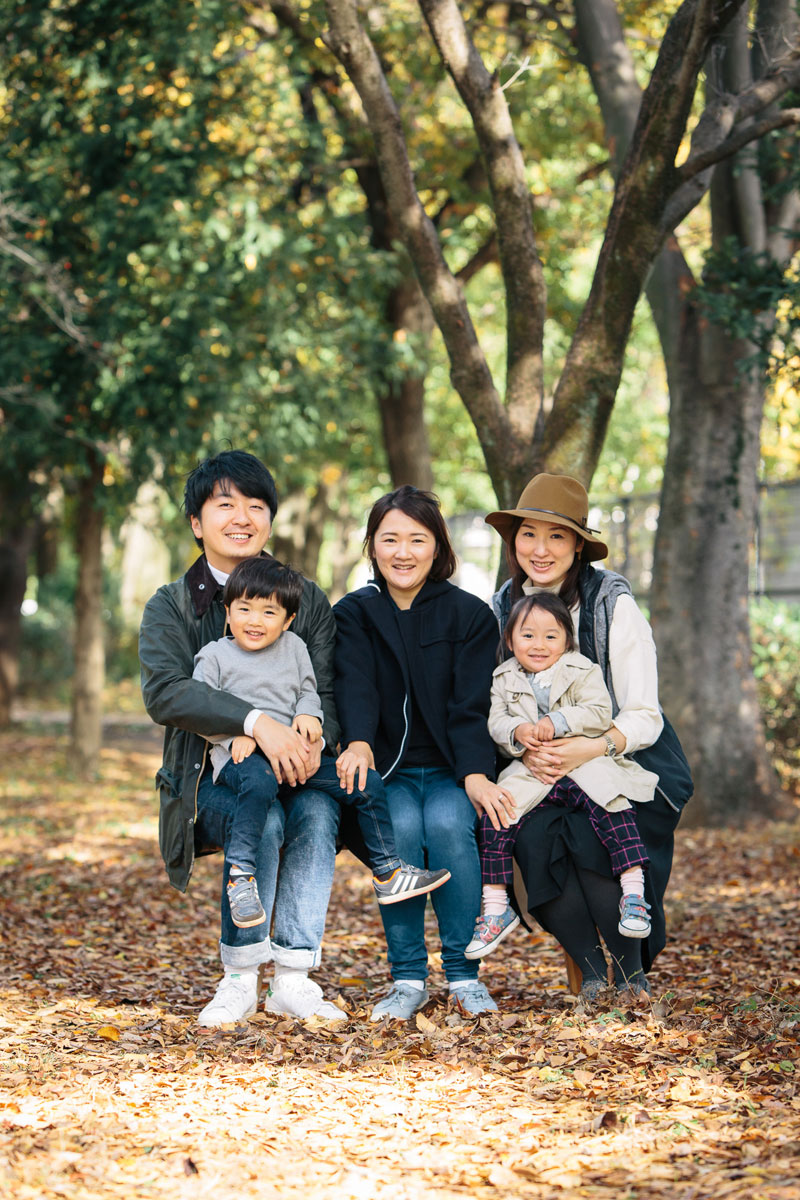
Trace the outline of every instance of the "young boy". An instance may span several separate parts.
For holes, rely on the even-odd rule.
[[[312,745],[322,739],[322,710],[310,659],[304,643],[289,628],[298,610],[303,592],[303,576],[270,558],[256,557],[240,561],[226,581],[223,598],[231,635],[205,645],[195,657],[194,679],[237,696],[277,721],[290,726]],[[237,800],[226,857],[229,868],[228,899],[233,923],[240,928],[248,928],[266,921],[255,878],[255,856],[270,806],[277,800],[280,786],[270,766],[250,736],[211,736],[213,779],[236,792]],[[369,779],[369,790],[348,793],[342,788],[333,759],[324,757],[313,777],[314,788],[356,805],[359,825],[375,876],[373,883],[379,904],[391,904],[432,891],[451,878],[448,870],[428,871],[405,864],[396,853],[391,823],[379,775]]]

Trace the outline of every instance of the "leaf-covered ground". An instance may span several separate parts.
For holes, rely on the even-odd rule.
[[[364,868],[340,857],[319,978],[329,996],[338,994],[352,1018],[341,1026],[309,1026],[260,1014],[243,1027],[205,1032],[193,1020],[217,982],[217,860],[200,861],[188,897],[170,890],[157,853],[153,749],[122,743],[103,752],[101,780],[86,786],[73,777],[63,741],[22,730],[0,737],[4,781],[0,834],[2,889],[0,968],[0,1194],[18,1200],[114,1197],[309,1197],[414,1200],[418,1197],[599,1197],[796,1199],[800,1194],[800,960],[800,921],[797,904],[800,822],[754,823],[744,831],[680,832],[669,902],[670,943],[651,976],[653,1001],[638,1008],[605,1007],[583,1014],[567,991],[561,955],[552,943],[517,932],[485,965],[482,976],[500,1004],[500,1016],[468,1021],[446,1007],[442,973],[434,961],[431,1003],[412,1025],[370,1025],[369,1005],[387,984],[380,923]]]

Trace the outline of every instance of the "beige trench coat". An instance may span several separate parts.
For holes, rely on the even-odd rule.
[[[601,736],[612,724],[612,705],[600,668],[578,652],[566,652],[556,665],[550,690],[550,710],[562,713],[573,736]],[[590,760],[568,774],[594,802],[609,811],[620,811],[631,807],[630,801],[641,803],[652,801],[659,778],[630,759],[605,757]],[[514,731],[521,722],[535,722],[547,714],[539,712],[528,674],[512,657],[493,672],[489,729],[492,738],[504,754],[519,760],[525,749],[514,741]],[[542,800],[552,785],[537,781],[521,761],[514,761],[501,772],[498,781],[514,797],[516,822]]]

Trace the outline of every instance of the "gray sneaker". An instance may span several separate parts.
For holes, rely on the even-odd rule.
[[[387,905],[401,902],[412,897],[429,893],[447,882],[452,877],[448,869],[429,871],[409,865],[401,861],[399,867],[383,882],[373,877],[373,885],[379,904]]]
[[[261,924],[266,920],[266,915],[259,898],[256,882],[253,876],[239,876],[228,882],[227,893],[233,923],[240,928],[247,928]]]
[[[497,1006],[491,997],[485,985],[477,980],[471,980],[450,991],[450,997],[455,1000],[460,1009],[471,1015],[476,1015],[487,1012],[498,1012]]]
[[[370,1018],[373,1023],[387,1017],[397,1019],[408,1020],[428,1002],[428,993],[427,988],[419,989],[408,984],[401,980],[396,982],[387,996],[373,1007]]]

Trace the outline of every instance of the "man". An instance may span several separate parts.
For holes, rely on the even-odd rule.
[[[257,1010],[261,964],[275,962],[267,999],[268,1010],[298,1017],[318,1016],[340,1021],[346,1014],[322,997],[321,989],[307,974],[317,966],[333,874],[340,809],[335,799],[312,788],[323,742],[312,743],[244,701],[192,678],[195,655],[204,645],[223,636],[226,623],[221,591],[231,571],[242,559],[263,553],[278,505],[274,480],[262,463],[252,455],[234,449],[200,463],[187,479],[183,506],[202,553],[182,578],[159,589],[145,607],[139,645],[144,702],[152,719],[165,727],[163,763],[156,780],[161,795],[160,846],[171,883],[183,892],[188,886],[195,856],[227,849],[236,794],[212,780],[204,734],[247,734],[255,739],[280,781],[293,786],[271,810],[258,848],[255,878],[267,914],[274,907],[273,937],[269,922],[245,929],[234,925],[226,902],[227,866],[222,881],[220,952],[224,973],[214,996],[197,1018],[204,1027],[242,1020]],[[328,601],[316,584],[304,579],[304,591],[293,629],[307,645],[322,703],[324,745],[334,750],[340,737],[333,698],[334,621]]]

